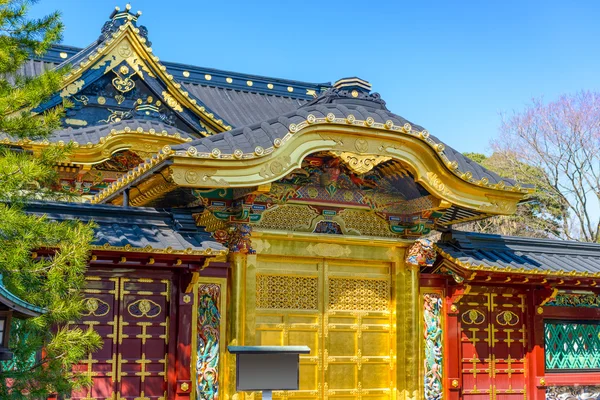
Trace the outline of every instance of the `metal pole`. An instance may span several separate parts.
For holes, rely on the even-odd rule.
[[[262,399],[265,400],[272,400],[272,391],[270,390],[263,390],[262,393]]]

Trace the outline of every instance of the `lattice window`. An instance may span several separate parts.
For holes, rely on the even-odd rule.
[[[328,285],[329,297],[329,310],[350,311],[387,311],[389,308],[390,288],[387,280],[335,278],[330,277]]]
[[[275,275],[257,274],[256,279],[256,285],[257,289],[256,298],[256,306],[260,309],[295,309],[314,310],[318,309],[318,277],[312,277]]]
[[[546,370],[577,370],[600,369],[600,321],[567,322],[565,321],[545,321],[545,344],[546,366]]]

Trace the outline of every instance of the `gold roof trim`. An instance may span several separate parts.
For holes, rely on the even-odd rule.
[[[258,159],[274,154],[278,149],[283,147],[291,138],[307,128],[323,125],[352,128],[351,132],[356,135],[355,127],[379,131],[398,132],[416,139],[430,147],[442,162],[444,168],[461,180],[473,185],[502,192],[523,195],[534,190],[518,186],[506,187],[502,182],[498,184],[491,184],[485,179],[473,181],[471,171],[460,171],[456,162],[448,159],[444,152],[445,148],[444,143],[437,143],[432,139],[427,131],[413,131],[409,123],[397,127],[390,119],[384,123],[375,122],[373,118],[369,117],[365,120],[358,120],[352,115],[340,119],[330,113],[324,118],[317,118],[313,115],[308,115],[306,120],[296,124],[291,124],[286,135],[282,138],[275,139],[272,146],[268,148],[256,147],[254,153],[244,153],[240,150],[236,150],[231,154],[225,154],[216,148],[209,152],[199,152],[192,145],[185,150],[173,151],[170,146],[166,146],[150,160],[151,165],[142,164],[131,171],[92,198],[91,203],[99,203],[123,187],[166,158],[176,157],[186,159],[227,160],[238,161]],[[481,210],[492,213],[506,213],[511,211],[511,205],[502,200],[498,200],[493,196],[489,196],[487,200],[488,204],[480,206]],[[434,172],[430,171],[423,175],[430,185],[439,193],[449,192],[444,183]],[[194,172],[190,171],[187,177],[191,183],[197,177]],[[202,179],[210,181],[210,177],[206,176]],[[226,186],[227,182],[221,182]]]
[[[526,188],[521,188],[519,185],[508,187],[502,183],[494,184],[490,184],[486,178],[476,181],[472,180],[472,171],[459,171],[457,161],[450,161],[444,152],[446,146],[442,143],[437,143],[432,139],[426,130],[420,131],[413,131],[411,125],[407,123],[402,126],[396,126],[390,119],[384,123],[374,122],[373,118],[370,117],[365,120],[357,120],[351,114],[345,118],[336,118],[332,115],[322,118],[317,118],[312,115],[308,115],[307,119],[297,124],[290,124],[288,133],[282,138],[274,141],[274,145],[268,148],[256,147],[254,153],[242,153],[240,149],[231,154],[224,154],[219,151],[205,152],[198,152],[196,148],[191,146],[185,151],[178,151],[174,153],[176,156],[185,157],[227,159],[248,159],[264,157],[272,153],[278,148],[282,146],[295,134],[310,125],[325,124],[329,125],[333,123],[340,124],[348,124],[380,130],[385,130],[403,133],[418,138],[429,145],[437,154],[447,168],[456,176],[465,181],[478,186],[490,188],[498,190],[527,193],[532,191]]]
[[[222,256],[228,254],[228,249],[216,250],[211,248],[207,248],[202,250],[196,250],[189,248],[183,250],[173,249],[169,247],[161,249],[150,246],[146,246],[142,248],[133,247],[129,245],[121,246],[112,246],[107,243],[103,245],[92,245],[90,250],[98,250],[122,252],[136,252],[141,253],[162,254],[185,255],[219,256]]]
[[[173,133],[169,133],[165,130],[158,132],[153,129],[146,130],[142,127],[132,128],[126,127],[120,130],[112,129],[109,134],[100,138],[98,143],[80,143],[76,141],[72,142],[75,148],[73,152],[69,157],[69,164],[95,164],[100,163],[109,158],[111,154],[117,151],[126,149],[135,152],[154,153],[162,146],[166,144],[180,144],[192,141],[192,138],[182,138],[179,132]],[[16,140],[12,140],[9,138],[0,139],[0,144],[14,145],[35,152],[51,146],[57,146],[61,147],[71,143],[66,141],[51,142],[47,140],[35,141],[27,138]],[[145,139],[152,139],[153,143],[143,143]]]
[[[562,270],[556,271],[540,269],[531,269],[508,267],[492,267],[480,264],[465,263],[453,257],[444,251],[434,243],[434,247],[438,254],[445,259],[466,270],[471,271],[498,272],[502,273],[523,274],[542,276],[572,277],[575,278],[579,277],[590,278],[600,278],[600,273],[579,272],[575,271],[567,272]]]
[[[141,67],[152,76],[158,75],[167,85],[168,92],[163,92],[163,97],[169,97],[167,103],[171,106],[177,102],[181,103],[189,109],[209,122],[210,126],[205,126],[211,133],[231,130],[232,128],[206,110],[204,106],[198,105],[196,100],[191,98],[189,93],[182,88],[181,84],[175,81],[173,75],[167,72],[166,66],[160,63],[158,57],[152,54],[153,49],[146,44],[146,39],[139,35],[139,30],[130,20],[120,26],[118,31],[113,33],[111,38],[106,40],[77,65],[74,65],[72,70],[66,74],[62,90],[66,90],[70,85],[75,83],[89,67],[99,61],[101,56],[108,56],[113,57],[109,66],[114,66],[126,59],[138,72]],[[131,51],[118,46],[127,36],[129,42],[139,57],[152,67],[152,72],[143,67],[139,60],[128,61],[132,58]],[[75,87],[75,93],[69,94],[75,94],[80,90]],[[203,131],[198,133],[209,136]]]

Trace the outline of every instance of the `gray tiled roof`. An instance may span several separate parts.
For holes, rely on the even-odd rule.
[[[265,94],[211,86],[201,85],[193,83],[183,83],[183,86],[192,94],[197,97],[210,108],[217,111],[219,115],[235,127],[239,127],[255,123],[293,111],[307,102],[307,100],[296,98]]]
[[[232,154],[237,148],[245,153],[253,153],[256,147],[260,146],[266,149],[272,147],[275,139],[284,137],[288,132],[290,124],[297,124],[306,120],[310,113],[317,118],[325,118],[328,113],[333,113],[336,118],[345,118],[350,114],[354,115],[357,120],[365,120],[371,116],[376,122],[381,123],[391,120],[395,126],[402,126],[406,123],[410,123],[413,128],[420,131],[425,129],[418,125],[411,123],[407,120],[374,103],[370,107],[368,101],[364,101],[359,104],[338,103],[314,104],[307,104],[291,112],[257,123],[208,137],[195,140],[190,143],[174,146],[173,150],[184,150],[193,145],[200,152],[210,152],[217,147],[224,154]],[[501,177],[497,174],[485,168],[456,150],[449,146],[445,146],[444,152],[450,161],[457,161],[460,171],[471,171],[474,180],[479,180],[486,177],[491,185],[503,181],[507,187],[515,184],[515,180]],[[432,135],[431,138],[438,143],[443,142]]]
[[[68,220],[94,221],[97,226],[93,244],[99,246],[108,245],[112,247],[123,247],[128,245],[135,249],[142,249],[149,246],[155,249],[165,249],[170,248],[175,251],[183,251],[187,249],[201,251],[210,248],[216,252],[225,249],[222,245],[212,240],[211,236],[202,229],[197,227],[190,210],[179,210],[169,211],[150,208],[125,208],[117,206],[46,202],[37,202],[28,205],[26,211],[31,214],[46,215],[49,219],[61,221]]]
[[[121,131],[128,127],[134,134],[138,127],[142,127],[146,133],[151,129],[160,134],[164,129],[170,135],[178,134],[183,138],[196,138],[196,137],[184,131],[158,121],[131,119],[133,120],[125,120],[105,125],[96,125],[88,127],[74,128],[68,128],[55,131],[48,139],[49,142],[57,142],[62,141],[66,143],[73,141],[82,144],[90,143],[95,144],[99,143],[100,139],[109,135],[114,128],[117,131]],[[0,140],[10,136],[0,133]]]
[[[558,273],[589,274],[600,273],[600,244],[579,242],[506,236],[457,231],[453,231],[449,233],[445,233],[442,239],[436,243],[437,247],[450,256],[462,263],[474,266],[482,266],[487,269],[496,268],[500,270],[519,269],[526,271],[534,272],[543,270]]]

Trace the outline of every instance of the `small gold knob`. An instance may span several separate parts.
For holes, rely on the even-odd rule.
[[[181,384],[180,387],[182,391],[187,392],[189,389],[189,384],[186,382],[185,382]]]
[[[457,388],[459,385],[459,384],[458,380],[455,379],[451,381],[451,385],[453,388]]]

